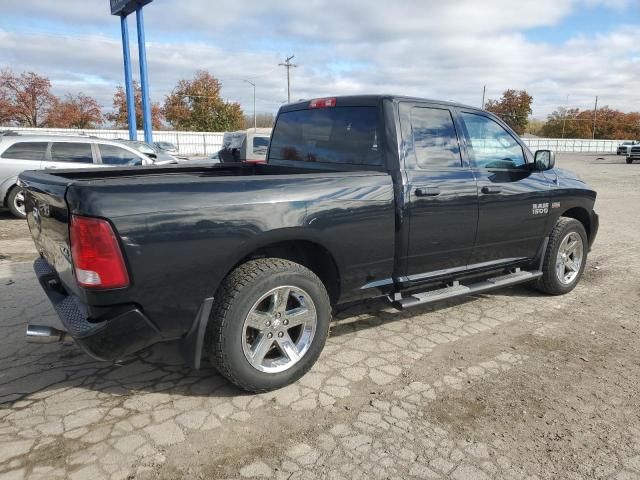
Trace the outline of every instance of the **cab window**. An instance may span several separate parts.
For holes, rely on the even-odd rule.
[[[477,168],[496,168],[515,169],[523,167],[526,163],[523,150],[521,146],[510,133],[494,120],[483,115],[462,112],[461,116],[467,131],[470,143],[470,154]]]
[[[411,122],[412,136],[417,165],[421,168],[453,168],[462,166],[462,162],[457,134],[450,111],[446,109],[419,107],[413,107],[411,111]]]

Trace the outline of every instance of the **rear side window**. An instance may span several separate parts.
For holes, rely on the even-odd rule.
[[[280,113],[273,133],[269,159],[310,162],[378,166],[382,166],[382,157],[378,143],[379,136],[377,131],[378,121],[376,107],[333,107]]]
[[[255,154],[266,155],[269,143],[269,137],[253,137],[253,153]]]
[[[93,163],[93,159],[91,145],[90,143],[57,142],[53,141],[51,149],[51,158],[53,162],[85,163]]]
[[[418,166],[422,168],[453,168],[462,166],[462,162],[457,134],[450,111],[446,109],[415,107],[411,111],[411,124],[414,149]]]
[[[483,115],[462,112],[461,116],[464,122],[470,141],[471,150],[476,168],[502,168],[513,169],[523,167],[526,163],[522,147],[507,130],[493,120]]]
[[[39,161],[43,160],[48,143],[46,142],[17,142],[10,146],[1,156],[4,159],[26,160]]]
[[[142,159],[133,153],[123,148],[111,145],[104,144],[100,144],[99,147],[102,163],[108,165],[142,165]]]

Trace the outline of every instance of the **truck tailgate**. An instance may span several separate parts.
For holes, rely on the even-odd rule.
[[[71,254],[69,243],[69,214],[65,196],[69,182],[68,180],[41,172],[24,172],[20,177],[21,184],[25,190],[25,204],[28,225],[36,247],[41,256],[55,269],[64,285],[71,290],[77,290],[76,283],[73,276]]]

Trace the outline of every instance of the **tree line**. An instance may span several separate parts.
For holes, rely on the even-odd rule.
[[[105,112],[96,99],[81,92],[69,93],[62,98],[53,94],[50,79],[33,72],[14,73],[7,68],[0,72],[0,125],[14,126],[89,129],[102,127],[109,124],[117,128],[127,128],[127,108],[125,91],[122,86],[116,87],[113,97],[112,108]],[[507,89],[499,99],[489,99],[484,106],[486,110],[496,114],[520,135],[525,133],[554,138],[640,139],[640,112],[625,113],[605,106],[595,111],[560,107],[553,111],[544,121],[531,119],[533,97],[524,90]],[[226,101],[221,97],[221,82],[206,70],[197,71],[192,79],[179,80],[162,104],[154,101],[151,106],[153,129],[168,128],[192,131],[229,131],[253,127],[253,116],[244,114],[239,103]],[[134,92],[137,126],[142,127],[142,96],[139,84],[134,81]],[[271,127],[274,120],[273,113],[257,114],[257,127]]]
[[[496,114],[520,135],[526,133],[549,138],[585,138],[608,139],[640,139],[640,112],[632,112],[626,113],[606,106],[596,109],[581,110],[577,108],[570,108],[560,107],[555,110],[543,121],[530,119],[533,97],[523,90],[518,91],[509,89],[505,91],[499,99],[486,101],[485,109]]]
[[[59,97],[53,94],[51,82],[47,77],[31,72],[16,73],[4,68],[0,73],[0,125],[9,126],[89,129],[104,127],[109,124],[117,128],[126,128],[128,119],[125,89],[121,86],[116,87],[113,97],[112,108],[106,112],[95,98],[80,92]],[[200,131],[229,131],[253,127],[253,115],[245,116],[239,103],[226,101],[221,98],[221,83],[208,71],[198,71],[192,79],[180,80],[164,100],[163,104],[152,102],[151,108],[153,129],[168,128],[179,130]],[[142,127],[142,98],[140,85],[134,81],[134,99],[137,126]],[[257,127],[271,127],[274,118],[272,114],[258,114]]]

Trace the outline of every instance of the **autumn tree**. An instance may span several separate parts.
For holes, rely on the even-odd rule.
[[[26,72],[19,75],[15,74],[6,68],[0,72],[0,116],[5,117],[0,120],[17,124],[21,126],[34,127],[46,126],[50,111],[55,106],[57,99],[51,92],[51,84],[48,78],[39,75],[33,72]]]
[[[485,109],[497,115],[518,134],[521,135],[524,133],[527,126],[529,116],[532,112],[531,105],[533,98],[526,91],[522,90],[518,91],[510,89],[505,91],[500,99],[496,100],[488,100],[485,105]]]
[[[198,71],[192,80],[180,80],[170,94],[166,96],[163,110],[165,118],[175,128],[179,130],[206,131],[230,131],[240,129],[244,127],[243,113],[239,104],[234,102],[225,102],[221,97],[221,83],[207,71]]]
[[[65,98],[56,102],[55,106],[50,113],[48,117],[47,125],[51,127],[64,128],[91,129],[104,123],[104,118],[101,107],[95,99],[82,93],[75,94],[67,94]]]
[[[575,108],[568,109],[560,107],[548,116],[546,124],[542,128],[542,134],[547,137],[556,138],[594,138],[594,110],[582,110]],[[636,112],[625,113],[605,106],[595,111],[595,139],[640,139],[640,113]]]
[[[128,128],[126,92],[123,86],[117,86],[113,99],[113,111],[105,115],[106,119],[113,123],[118,128]],[[134,93],[134,100],[136,112],[136,126],[140,128],[143,124],[142,101],[142,94],[140,85],[137,81],[133,81]],[[159,103],[152,101],[151,106],[152,125],[155,130],[162,127],[162,110]]]

